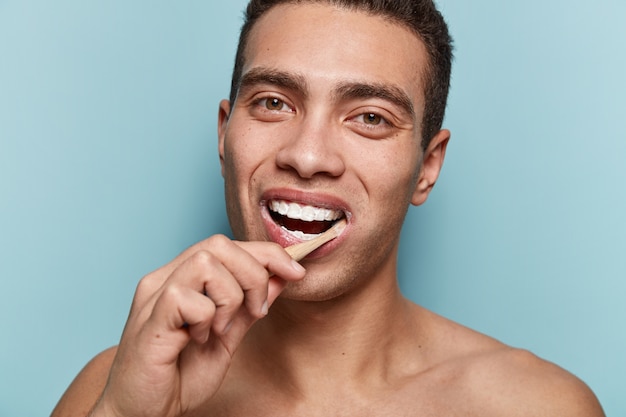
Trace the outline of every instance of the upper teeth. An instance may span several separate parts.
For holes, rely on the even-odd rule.
[[[282,200],[272,200],[269,204],[270,211],[271,210],[292,219],[296,219],[306,221],[333,221],[342,217],[344,213],[340,210],[335,210],[307,205],[302,205]]]

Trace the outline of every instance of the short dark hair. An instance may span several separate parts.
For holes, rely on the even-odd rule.
[[[384,16],[408,28],[415,33],[425,46],[429,58],[423,80],[425,87],[425,111],[422,123],[422,148],[426,147],[431,139],[441,128],[443,121],[449,89],[453,51],[452,41],[446,22],[432,0],[251,0],[247,7],[240,35],[231,84],[230,99],[231,103],[235,102],[240,84],[244,62],[244,56],[250,32],[259,18],[273,7],[280,4],[323,3],[361,11],[374,15]]]

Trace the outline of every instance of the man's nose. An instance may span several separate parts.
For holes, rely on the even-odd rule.
[[[276,163],[280,168],[295,171],[302,178],[310,179],[317,175],[324,175],[332,177],[338,177],[345,171],[345,167],[340,126],[335,125],[328,120],[324,120],[320,117],[315,118],[311,117],[302,120],[286,138],[282,147],[276,155]]]

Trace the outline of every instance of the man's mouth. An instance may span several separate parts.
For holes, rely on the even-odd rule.
[[[283,200],[269,200],[268,207],[272,219],[286,231],[295,237],[300,240],[308,240],[313,238],[327,230],[338,220],[346,216],[343,210],[326,208],[315,206],[296,203]]]

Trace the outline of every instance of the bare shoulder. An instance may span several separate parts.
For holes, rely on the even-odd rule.
[[[105,386],[108,377],[109,371],[118,347],[112,347],[102,352],[93,358],[81,371],[73,381],[62,397],[52,413],[51,417],[64,417],[79,416],[83,417],[87,416],[100,396]]]
[[[605,415],[596,397],[588,386],[578,378],[564,369],[525,350],[503,346],[478,356],[468,364],[467,371],[473,386],[482,392],[475,397],[482,399],[496,415],[512,415],[545,417],[550,416],[571,416],[600,417]]]
[[[428,380],[435,383],[430,385],[436,387],[431,397],[438,397],[448,407],[464,415],[526,417],[566,416],[571,417],[603,417],[604,413],[595,395],[585,383],[564,369],[525,350],[510,347],[492,338],[432,313],[426,313],[437,354],[428,375]]]

